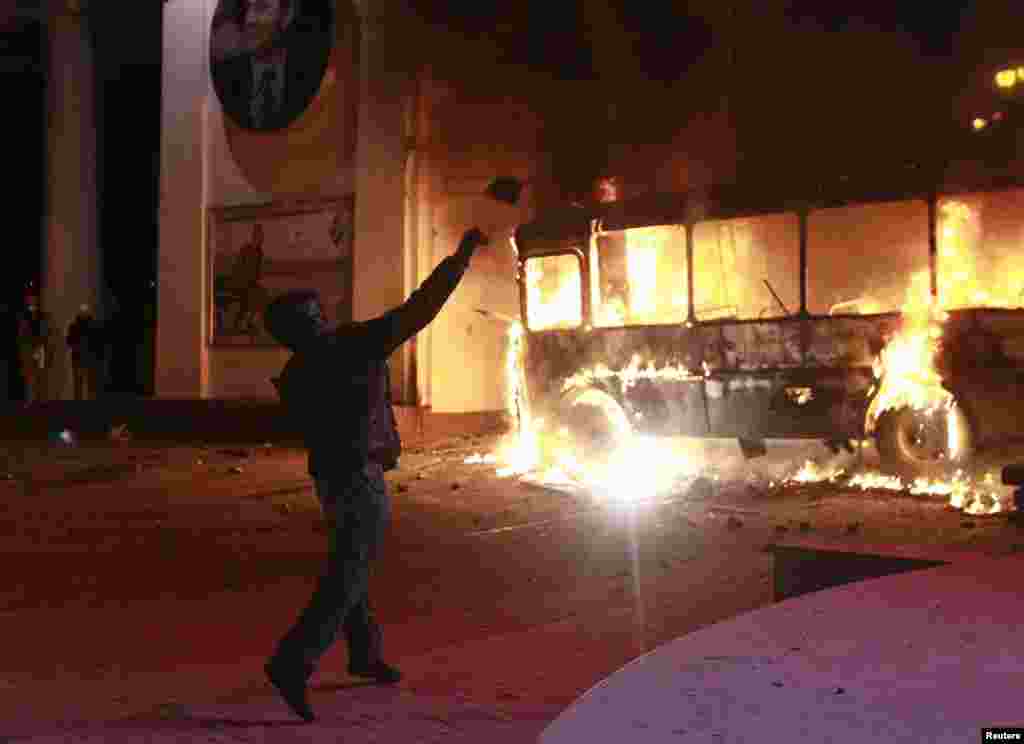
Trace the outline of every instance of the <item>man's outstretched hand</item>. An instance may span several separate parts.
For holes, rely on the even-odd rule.
[[[471,258],[478,247],[483,245],[487,245],[489,241],[488,236],[482,232],[479,228],[475,227],[466,231],[463,235],[458,246],[457,255],[466,259]]]

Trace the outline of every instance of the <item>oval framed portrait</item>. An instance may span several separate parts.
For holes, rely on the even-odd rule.
[[[333,0],[218,0],[210,35],[210,68],[213,85],[225,115],[241,128],[254,131],[274,131],[286,128],[304,112],[316,96],[326,71],[335,36]]]

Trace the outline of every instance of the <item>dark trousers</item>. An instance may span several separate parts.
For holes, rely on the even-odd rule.
[[[288,663],[302,663],[311,674],[319,659],[335,641],[339,631],[343,632],[348,646],[350,664],[362,665],[371,664],[381,658],[381,633],[370,606],[368,588],[371,561],[377,556],[382,537],[389,520],[390,506],[386,483],[381,465],[371,464],[349,476],[315,481],[316,490],[328,527],[329,543],[328,564],[308,604],[294,625],[278,643],[275,658]]]

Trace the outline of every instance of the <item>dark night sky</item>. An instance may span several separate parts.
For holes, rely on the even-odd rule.
[[[525,0],[515,3],[480,2],[476,0],[421,0],[413,3],[420,15],[429,21],[472,34],[493,34],[506,52],[507,61],[545,69],[560,78],[585,78],[593,76],[590,51],[582,34],[583,15],[582,0]],[[885,31],[903,31],[913,36],[926,56],[950,55],[952,38],[970,3],[902,1],[862,0],[854,1],[791,0],[786,15],[794,21],[815,23],[830,31],[841,31],[850,21],[861,21]],[[624,30],[643,40],[636,47],[641,69],[652,79],[678,79],[692,60],[716,43],[722,43],[702,19],[687,10],[687,3],[676,0],[611,0]]]
[[[845,1],[824,3],[819,0],[794,0],[790,5],[789,14],[791,18],[810,18],[832,31],[841,31],[844,25],[854,19],[860,19],[878,27],[882,30],[907,32],[917,40],[925,54],[938,56],[951,54],[951,40],[972,3],[958,2],[883,2],[863,0],[856,2]]]
[[[583,0],[522,0],[514,3],[473,0],[413,0],[414,7],[428,21],[470,34],[489,36],[502,49],[506,62],[529,66],[561,79],[593,78],[595,74],[591,51],[584,35]],[[134,28],[149,27],[151,32],[130,34],[136,42],[127,56],[123,37],[119,37],[114,56],[100,52],[106,91],[105,113],[121,152],[132,144],[150,154],[158,146],[159,100],[140,100],[139,91],[159,84],[159,12],[141,13],[131,22]],[[625,32],[642,42],[634,45],[640,70],[649,78],[670,81],[682,79],[689,64],[714,45],[724,43],[701,18],[687,11],[688,3],[669,0],[612,0]],[[861,20],[884,30],[905,31],[917,39],[925,55],[948,55],[952,36],[967,10],[962,3],[865,0],[790,0],[787,13],[792,20],[839,31],[852,20]],[[106,178],[109,190],[107,204],[121,202],[120,215],[139,215],[126,221],[139,223],[114,230],[108,237],[114,245],[127,245],[156,239],[150,223],[152,193],[138,186],[137,158],[130,174],[124,167],[130,160],[121,156],[108,162]],[[132,275],[150,272],[151,261],[115,262]],[[39,116],[25,116],[26,130],[39,131]],[[31,33],[15,42],[32,45]],[[133,207],[124,203],[133,199],[147,201]],[[112,214],[107,214],[107,228],[111,230]],[[117,122],[131,122],[131,126],[117,127]]]

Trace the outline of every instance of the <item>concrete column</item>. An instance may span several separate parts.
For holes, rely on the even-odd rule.
[[[437,168],[431,157],[432,130],[431,121],[433,96],[432,77],[428,69],[424,69],[417,79],[416,94],[411,101],[407,142],[410,149],[407,176],[408,202],[411,208],[406,220],[411,227],[408,245],[412,254],[408,269],[413,273],[406,279],[409,285],[419,285],[436,265],[434,241],[436,236],[435,228],[434,201],[438,188],[436,184]],[[414,376],[416,401],[421,405],[432,406],[432,370],[435,336],[432,323],[418,337],[413,347],[412,372]]]
[[[208,375],[206,333],[207,271],[205,253],[210,154],[206,122],[212,93],[208,63],[208,38],[214,0],[173,0],[163,5],[162,135],[160,180],[158,284],[158,322],[156,336],[156,396],[163,398],[195,398],[208,396]]]
[[[404,31],[407,26],[407,11],[397,2],[363,0],[356,5],[361,17],[361,46],[359,60],[359,105],[355,173],[356,204],[353,271],[354,275],[353,320],[364,320],[381,314],[402,303],[412,290],[414,273],[406,269],[416,246],[409,245],[406,217],[407,150],[404,136],[407,96],[412,92],[411,43]],[[414,350],[412,344],[404,344],[392,360],[392,392],[396,403],[415,404]]]
[[[43,271],[41,308],[50,315],[49,363],[45,396],[52,399],[67,399],[73,396],[70,355],[64,342],[66,330],[81,304],[89,304],[98,316],[101,262],[98,247],[98,208],[95,172],[97,143],[96,128],[94,60],[86,13],[76,11],[77,3],[58,3],[49,21],[49,77],[47,97],[47,193],[44,222]]]

